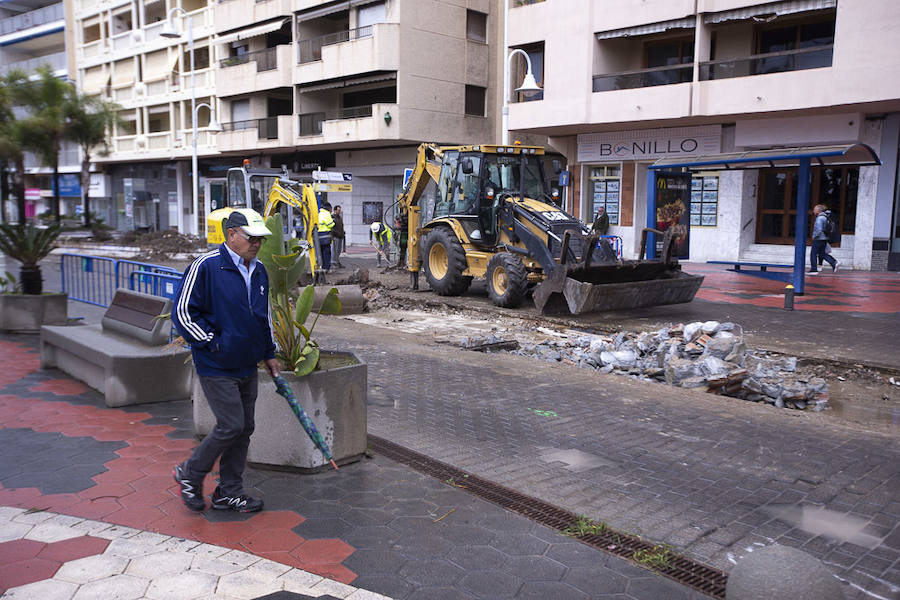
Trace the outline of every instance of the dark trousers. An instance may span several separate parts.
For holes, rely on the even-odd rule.
[[[325,244],[320,244],[319,246],[321,258],[321,268],[328,270],[331,268],[331,242],[329,239],[329,242]]]
[[[827,244],[827,240],[813,240],[811,245],[810,256],[810,271],[817,271],[820,260],[827,262],[834,268],[837,262],[833,257],[825,253],[825,248]]]
[[[216,418],[216,425],[195,450],[184,466],[184,474],[191,480],[200,481],[210,472],[217,458],[220,462],[219,492],[225,496],[236,496],[243,493],[242,475],[245,467],[250,439],[255,427],[254,414],[258,388],[258,377],[255,373],[245,378],[199,376],[199,380],[211,410]]]

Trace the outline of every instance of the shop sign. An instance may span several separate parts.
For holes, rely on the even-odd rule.
[[[78,174],[61,174],[58,176],[59,184],[59,196],[64,197],[81,197],[81,187]],[[52,177],[51,179],[51,186],[53,189]]]
[[[578,135],[578,161],[583,163],[625,160],[637,160],[654,159],[677,156],[687,156],[719,153],[721,149],[721,125],[644,130]]]
[[[26,201],[35,202],[41,200],[41,192],[40,188],[26,188],[24,192],[25,192],[25,197]]]

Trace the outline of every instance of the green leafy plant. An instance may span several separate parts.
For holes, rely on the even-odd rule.
[[[286,369],[290,369],[299,377],[307,375],[318,366],[320,354],[318,343],[311,336],[320,314],[340,314],[341,305],[336,288],[331,288],[326,295],[311,325],[306,325],[314,303],[315,287],[309,284],[298,294],[296,290],[301,276],[309,270],[308,250],[295,240],[289,239],[285,242],[281,215],[277,213],[266,220],[266,225],[272,234],[262,244],[258,256],[269,276],[273,334],[276,344],[276,357]]]
[[[32,221],[24,224],[12,225],[8,223],[0,223],[0,250],[11,258],[21,263],[19,277],[22,294],[39,295],[43,292],[43,282],[39,263],[51,252],[61,231],[59,224],[54,223],[45,228],[37,228]]]
[[[575,536],[598,535],[606,532],[609,528],[605,522],[596,522],[586,516],[583,515],[578,517],[577,521],[562,531],[565,535]]]
[[[657,570],[664,570],[672,566],[675,555],[671,547],[665,544],[660,544],[648,549],[641,549],[634,552],[632,558],[635,562]]]
[[[15,293],[20,291],[20,287],[14,275],[8,271],[6,271],[5,276],[0,276],[0,293]]]

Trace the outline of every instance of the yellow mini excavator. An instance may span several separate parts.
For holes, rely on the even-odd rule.
[[[423,143],[418,150],[416,165],[398,199],[401,220],[407,222],[409,259],[412,287],[418,289],[418,275],[423,268],[430,287],[439,295],[460,295],[468,289],[474,277],[485,277],[491,301],[501,307],[517,307],[531,291],[536,306],[543,314],[578,314],[597,311],[691,302],[704,277],[684,273],[672,253],[672,227],[664,235],[660,259],[638,260],[621,260],[606,240],[592,234],[584,224],[558,206],[558,192],[547,188],[543,165],[543,147],[488,145],[440,147]],[[422,195],[431,181],[436,182],[435,194]],[[641,243],[646,245],[646,229]]]

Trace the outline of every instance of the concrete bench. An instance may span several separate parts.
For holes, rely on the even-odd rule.
[[[41,364],[43,368],[56,367],[104,394],[106,405],[112,407],[189,398],[193,367],[187,359],[190,352],[186,349],[173,350],[165,347],[171,322],[157,316],[170,311],[171,300],[120,288],[116,292],[99,325],[73,326],[42,326],[41,331]]]

